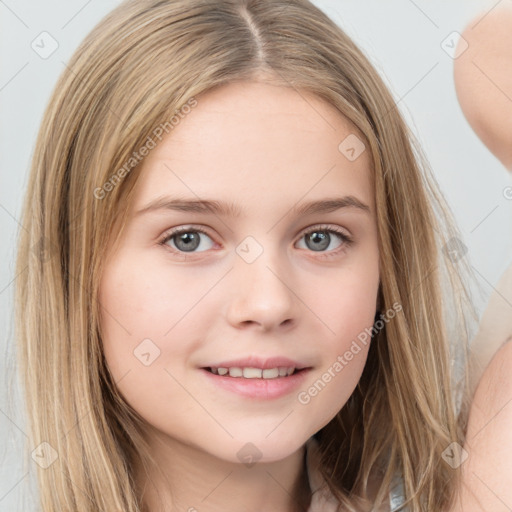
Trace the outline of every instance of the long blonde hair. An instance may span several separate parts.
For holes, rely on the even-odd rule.
[[[366,56],[333,21],[307,0],[128,0],[107,15],[82,42],[59,79],[44,116],[35,148],[22,221],[17,262],[16,325],[19,360],[31,430],[29,450],[46,441],[59,456],[48,468],[37,468],[42,511],[96,512],[100,510],[134,512],[144,510],[132,473],[133,461],[144,460],[145,445],[140,433],[142,420],[119,395],[103,356],[97,294],[106,247],[120,235],[139,174],[133,153],[147,143],[159,126],[167,128],[192,99],[213,88],[238,80],[264,80],[313,93],[334,106],[359,129],[371,157],[377,209],[381,274],[380,305],[383,312],[399,302],[403,310],[373,337],[364,373],[353,395],[333,420],[316,434],[322,461],[321,472],[345,510],[355,510],[355,494],[363,496],[370,477],[375,471],[382,477],[377,502],[386,500],[393,475],[400,471],[411,512],[443,510],[452,498],[459,472],[443,460],[443,452],[453,442],[463,443],[466,405],[464,376],[457,376],[451,362],[466,355],[468,295],[461,274],[466,258],[452,257],[458,238],[450,212],[420,150],[388,90]]]

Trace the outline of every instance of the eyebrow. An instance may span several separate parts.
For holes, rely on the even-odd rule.
[[[162,210],[167,210],[184,212],[207,213],[226,216],[239,217],[243,213],[239,206],[231,202],[226,203],[208,199],[197,199],[175,198],[165,196],[157,198],[136,212],[137,216],[150,212]],[[354,196],[350,196],[336,197],[304,203],[291,209],[292,213],[299,215],[310,215],[318,213],[327,213],[342,209],[353,209],[370,214],[371,211],[369,206]]]

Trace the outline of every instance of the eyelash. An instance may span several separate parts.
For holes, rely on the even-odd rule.
[[[317,225],[301,233],[299,240],[305,236],[317,231],[322,232],[334,233],[340,237],[342,244],[338,248],[328,252],[318,251],[317,253],[320,258],[330,258],[338,255],[338,253],[349,247],[353,244],[353,239],[344,232],[337,228],[326,225]],[[190,225],[192,226],[177,228],[164,234],[162,239],[157,243],[160,245],[174,253],[177,253],[185,255],[190,255],[197,254],[194,252],[178,251],[166,245],[169,240],[183,233],[196,232],[202,233],[211,238],[212,238],[208,232],[202,228]],[[310,252],[315,253],[316,251],[310,250]]]

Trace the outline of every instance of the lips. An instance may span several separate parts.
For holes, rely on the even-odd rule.
[[[206,368],[201,368],[201,374],[205,377],[205,382],[231,394],[236,394],[244,398],[254,400],[271,400],[281,398],[292,395],[295,390],[300,386],[304,384],[304,381],[310,373],[311,368],[304,368],[301,370],[297,370],[292,374],[287,376],[274,378],[252,378],[234,377],[226,375],[221,375],[213,373]],[[243,360],[244,364],[247,364],[247,360]],[[223,363],[227,363],[232,364],[232,361]]]

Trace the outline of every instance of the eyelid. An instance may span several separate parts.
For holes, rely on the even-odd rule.
[[[313,224],[308,227],[303,229],[300,233],[299,238],[303,236],[308,233],[315,231],[327,231],[334,232],[338,234],[342,235],[347,238],[352,238],[348,231],[344,229],[334,225],[328,224]]]

